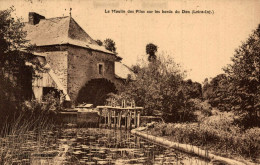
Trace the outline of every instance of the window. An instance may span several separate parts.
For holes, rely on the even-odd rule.
[[[104,67],[103,64],[98,64],[98,73],[101,75],[103,75],[104,71]]]

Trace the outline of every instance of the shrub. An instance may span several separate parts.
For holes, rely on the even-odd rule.
[[[187,143],[198,146],[209,148],[215,151],[219,151],[220,153],[225,155],[229,154],[238,155],[248,158],[250,158],[255,161],[260,156],[259,152],[260,148],[260,128],[253,128],[243,131],[236,126],[232,125],[233,119],[231,114],[226,113],[210,117],[203,123],[199,126],[198,123],[185,123],[181,124],[165,123],[158,123],[150,130],[151,134],[158,136],[168,136],[171,140],[176,141],[182,143]]]
[[[224,130],[229,130],[231,125],[233,125],[234,121],[234,114],[230,112],[226,112],[222,113],[223,112],[217,112],[215,115],[207,117],[203,122],[202,124],[210,126],[217,129]]]
[[[196,117],[196,121],[201,122],[203,122],[204,119],[212,115],[212,108],[210,104],[209,105],[208,101],[202,101],[199,99],[193,99],[195,111],[194,114]]]
[[[161,123],[157,123],[155,124],[153,130],[152,128],[153,134],[156,134],[160,136],[165,136],[166,134],[166,130],[167,124],[165,123],[159,122]]]

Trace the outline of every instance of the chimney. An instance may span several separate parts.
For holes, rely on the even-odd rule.
[[[45,17],[37,13],[33,12],[29,12],[29,24],[34,25],[39,23],[41,19],[45,19]]]

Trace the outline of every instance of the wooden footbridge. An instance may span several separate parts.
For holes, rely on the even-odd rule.
[[[143,107],[137,107],[136,108],[135,103],[133,100],[129,106],[127,106],[126,101],[127,100],[123,100],[121,106],[117,106],[115,101],[113,100],[112,100],[105,106],[97,106],[96,108],[99,110],[101,118],[102,118],[102,124],[107,128],[111,128],[120,129],[124,128],[125,129],[129,129],[136,128],[140,126],[140,120],[141,112],[143,109]]]

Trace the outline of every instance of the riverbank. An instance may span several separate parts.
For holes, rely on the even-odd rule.
[[[199,127],[197,123],[187,124],[177,124],[155,123],[154,125],[147,128],[144,127],[139,129],[132,130],[131,132],[147,139],[165,146],[170,147],[210,160],[214,162],[223,162],[227,164],[258,164],[259,162],[259,144],[259,136],[256,136],[256,131],[254,132],[251,130],[246,131],[246,133],[242,133],[236,137],[232,137],[234,139],[227,139],[231,137],[226,133],[225,136],[219,134],[222,132],[215,132],[212,134],[213,129],[206,131],[204,130],[208,128],[203,125]],[[252,157],[245,157],[248,151]],[[251,137],[253,133],[256,137]],[[240,153],[244,153],[244,155],[238,154]],[[218,136],[223,136],[222,138]]]

